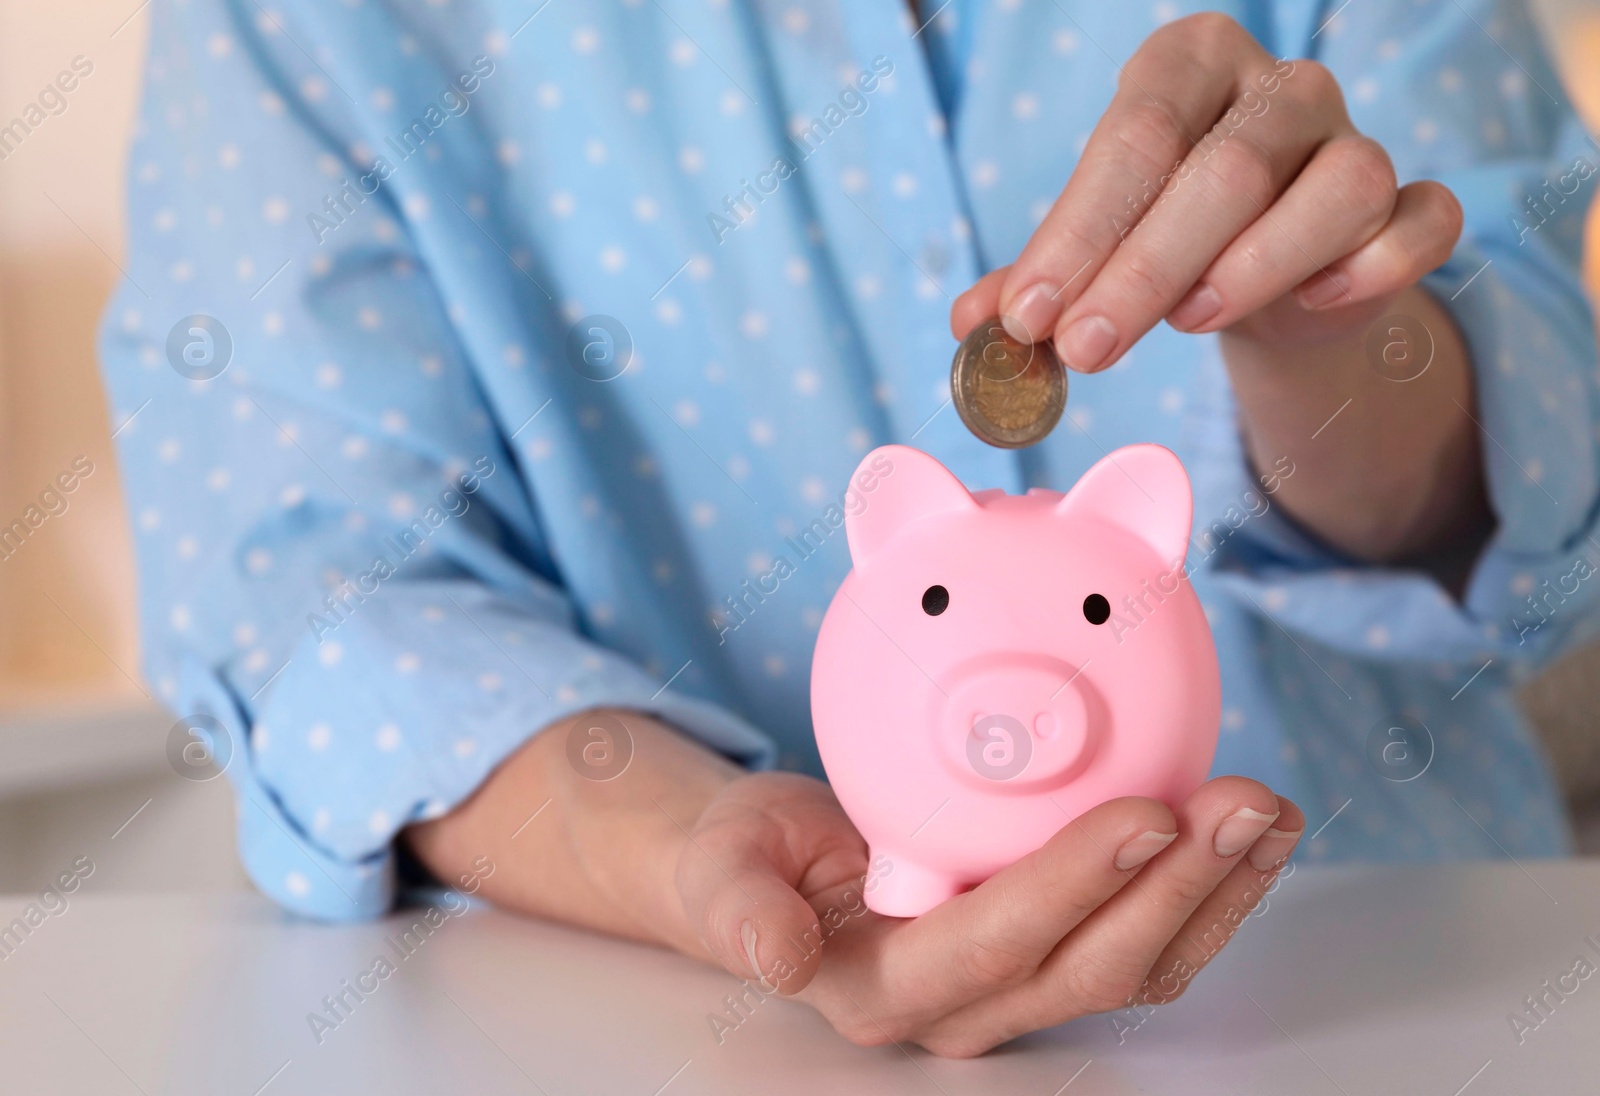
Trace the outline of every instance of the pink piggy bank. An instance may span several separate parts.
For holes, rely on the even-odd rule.
[[[1067,494],[1036,488],[1016,497],[997,489],[971,493],[935,459],[910,447],[886,446],[868,455],[854,476],[866,505],[845,519],[852,566],[820,625],[810,685],[818,750],[838,799],[871,848],[866,905],[890,916],[917,916],[1036,849],[1069,821],[1108,799],[1137,794],[1177,805],[1205,780],[1216,750],[1220,709],[1219,669],[1208,623],[1183,570],[1194,500],[1179,458],[1159,445],[1134,445],[1102,458]]]

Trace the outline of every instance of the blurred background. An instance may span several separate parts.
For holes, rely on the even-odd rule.
[[[121,274],[123,223],[122,183],[144,48],[146,7],[135,0],[74,0],[69,5],[0,0],[0,128],[38,99],[41,90],[80,56],[92,67],[60,110],[15,141],[0,130],[0,527],[19,517],[62,472],[86,457],[94,469],[18,551],[0,560],[0,893],[35,890],[89,847],[115,840],[117,856],[96,857],[95,889],[237,888],[247,885],[233,853],[233,807],[226,778],[197,782],[178,777],[166,762],[166,733],[176,717],[160,708],[139,676],[131,541],[114,461],[112,433],[136,408],[108,408],[99,381],[93,345],[101,308]],[[1600,854],[1600,651],[1600,646],[1575,653],[1523,689],[1522,702],[1544,738],[1571,801],[1584,851]],[[1600,0],[1534,0],[1571,95],[1594,133],[1600,131]],[[1600,217],[1590,217],[1588,270],[1591,287],[1600,291]]]

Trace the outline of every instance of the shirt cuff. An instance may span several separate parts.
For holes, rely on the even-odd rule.
[[[1535,265],[1466,244],[1424,284],[1449,311],[1463,334],[1475,370],[1476,406],[1471,410],[1481,434],[1489,501],[1498,526],[1478,559],[1460,602],[1422,571],[1370,565],[1338,553],[1306,532],[1277,505],[1245,455],[1219,349],[1213,344],[1206,367],[1211,395],[1222,411],[1204,433],[1197,483],[1197,518],[1190,562],[1212,566],[1223,589],[1289,632],[1357,657],[1483,663],[1494,657],[1528,670],[1596,631],[1593,611],[1600,588],[1600,538],[1597,534],[1593,391],[1594,336],[1589,314],[1573,317],[1548,305],[1551,290]]]
[[[382,588],[347,612],[317,620],[266,688],[195,663],[186,664],[180,689],[194,713],[214,719],[230,740],[212,747],[239,792],[239,848],[244,867],[260,890],[292,911],[316,919],[343,921],[379,916],[393,904],[398,885],[393,840],[403,826],[446,814],[470,795],[503,760],[542,728],[569,733],[560,723],[584,711],[603,707],[637,711],[659,718],[740,764],[763,769],[775,761],[773,741],[730,712],[685,693],[698,677],[688,663],[667,686],[621,655],[584,639],[563,622],[468,581],[437,581]],[[633,749],[624,731],[613,743],[587,737],[573,744],[573,761],[601,780],[620,774]]]

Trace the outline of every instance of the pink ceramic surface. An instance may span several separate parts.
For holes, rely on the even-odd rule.
[[[821,624],[812,669],[812,709],[818,746],[832,786],[872,851],[866,903],[879,914],[918,915],[1036,849],[1070,820],[1112,797],[1141,794],[1176,806],[1206,778],[1216,748],[1220,707],[1218,668],[1210,629],[1183,570],[1193,506],[1188,476],[1176,456],[1158,445],[1121,448],[1096,464],[1067,494],[1035,488],[1020,497],[993,490],[971,493],[934,458],[909,447],[888,446],[869,454],[851,480],[865,506],[845,519],[853,565]]]

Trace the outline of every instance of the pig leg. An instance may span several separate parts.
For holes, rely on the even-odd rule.
[[[905,856],[873,848],[869,851],[869,863],[875,867],[864,888],[866,906],[877,914],[898,917],[916,917],[966,889],[968,882],[945,872],[927,867]]]

